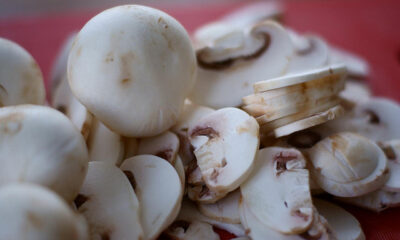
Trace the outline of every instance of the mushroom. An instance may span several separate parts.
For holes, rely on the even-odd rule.
[[[163,159],[159,157],[151,155],[139,155],[124,161],[120,168],[128,175],[132,177],[135,181],[135,191],[139,201],[141,212],[141,221],[143,228],[145,239],[156,239],[166,227],[170,225],[178,215],[183,193],[182,185],[176,170],[168,163]]]
[[[89,223],[90,229],[90,239],[107,239],[111,240],[130,239],[141,240],[144,236],[140,220],[140,210],[138,200],[132,187],[133,179],[129,179],[130,175],[125,176],[123,172],[114,165],[103,162],[90,162],[87,175],[79,194],[75,200],[75,204],[79,212],[83,214]]]
[[[132,157],[136,155],[138,150],[139,140],[135,138],[122,137],[122,140],[124,144],[124,155],[123,159],[127,159]]]
[[[364,78],[368,76],[369,72],[369,65],[367,61],[359,56],[339,48],[330,46],[330,51],[329,62],[332,63],[341,63],[345,64],[350,76],[356,78]]]
[[[16,43],[0,37],[0,107],[13,105],[26,104],[35,104],[42,105],[45,101],[45,91],[42,73],[37,63],[27,51]]]
[[[378,142],[378,144],[385,154],[388,160],[389,177],[388,179],[385,183],[383,187],[383,190],[395,192],[400,192],[400,140],[390,140],[392,141],[382,142]]]
[[[342,240],[364,240],[365,236],[359,223],[356,218],[352,216],[352,215],[342,208],[338,206],[323,200],[313,198],[313,202],[316,207],[321,215],[326,218],[333,231],[336,235],[337,239]]]
[[[125,145],[121,136],[112,131],[108,128],[96,118],[93,119],[92,127],[90,131],[90,135],[87,142],[89,153],[89,161],[98,161],[107,162],[119,166],[123,160],[124,154],[124,147]]]
[[[240,219],[238,210],[239,204],[240,194],[240,190],[235,191],[230,193],[222,199],[213,204],[201,204],[203,203],[198,204],[198,208],[201,213],[209,217],[218,221],[223,222],[238,224],[240,223]]]
[[[186,132],[189,128],[189,126],[193,124],[201,118],[215,111],[214,109],[196,104],[191,102],[190,100],[186,100],[180,117],[175,125],[172,129],[173,132],[177,133]]]
[[[280,76],[284,74],[289,63],[288,58],[292,55],[294,50],[288,34],[283,27],[278,24],[273,22],[266,21],[240,29],[229,29],[222,35],[217,38],[212,39],[208,45],[197,50],[198,68],[198,76],[195,87],[190,96],[191,100],[196,103],[217,108],[232,106],[239,106],[241,103],[241,98],[252,93],[252,85],[256,82]],[[229,89],[229,95],[224,93]]]
[[[284,234],[297,234],[305,232],[311,226],[313,219],[313,211],[309,183],[309,175],[303,155],[299,151],[295,149],[275,147],[269,147],[258,151],[257,158],[252,175],[240,187],[244,202],[252,213],[256,215],[260,222],[264,225],[274,230]]]
[[[111,130],[121,135],[129,137],[145,137],[154,136],[165,131],[176,123],[185,99],[193,87],[196,75],[196,61],[194,52],[187,32],[174,18],[156,9],[135,5],[124,5],[105,10],[91,19],[78,34],[70,52],[68,63],[68,79],[73,93],[83,105]],[[102,29],[99,35],[98,29]]]
[[[210,190],[217,192],[222,197],[239,186],[248,177],[251,172],[256,154],[259,144],[259,127],[255,119],[240,109],[234,108],[224,108],[216,111],[203,117],[189,128],[188,134],[190,141],[194,148],[194,153],[197,160],[197,164],[200,169],[201,175],[204,182]],[[219,199],[213,199],[214,202]]]
[[[89,240],[87,223],[84,218],[76,213],[57,195],[51,191],[38,185],[24,183],[22,184],[10,184],[0,188],[0,194],[0,221],[0,225],[3,226],[0,232],[0,239],[22,239],[41,240],[45,239],[72,240]]]
[[[14,182],[32,182],[49,188],[64,198],[67,202],[71,202],[77,194],[83,182],[87,169],[88,155],[86,146],[82,136],[69,119],[59,112],[51,108],[37,105],[21,105],[0,108],[0,161],[1,165],[0,174],[0,186]]]
[[[320,141],[307,151],[307,156],[312,164],[310,171],[319,186],[327,192],[333,195],[343,197],[354,197],[363,195],[381,188],[387,180],[389,176],[387,166],[387,158],[381,149],[373,142],[366,138],[356,134],[347,132],[342,132],[328,137]]]
[[[364,83],[351,79],[347,79],[346,82],[344,90],[340,93],[340,97],[346,101],[350,106],[352,109],[355,105],[360,104],[364,102],[367,102],[371,97],[371,92],[367,85]]]
[[[184,166],[181,159],[179,155],[178,155],[175,162],[174,167],[179,177],[182,184],[182,190],[185,191],[185,183],[186,185],[185,178],[185,171]]]
[[[356,197],[344,198],[337,198],[337,200],[350,204],[367,209],[377,212],[380,212],[388,208],[393,207],[400,207],[400,192],[395,192],[381,189],[361,196]]]
[[[138,146],[138,150],[137,155],[149,154],[154,155],[166,160],[174,166],[177,156],[179,149],[179,140],[177,136],[173,132],[167,131],[159,135],[153,137],[145,138],[141,139]]]
[[[198,221],[194,221],[190,223],[185,221],[175,221],[164,233],[169,239],[180,240],[205,240],[203,239],[212,240],[221,240],[218,234],[214,232],[212,225],[207,223]]]

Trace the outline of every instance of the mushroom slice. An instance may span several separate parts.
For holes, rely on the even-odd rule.
[[[239,224],[240,222],[239,212],[238,211],[240,195],[240,190],[235,191],[230,193],[222,199],[213,204],[198,204],[198,208],[201,213],[205,215],[218,221],[230,223],[234,223]]]
[[[182,188],[184,191],[185,187],[185,171],[184,166],[180,157],[178,156],[177,156],[174,166],[175,169],[177,173],[182,184]]]
[[[42,73],[37,63],[27,51],[16,43],[0,37],[0,107],[12,105],[27,104],[36,104],[41,105],[45,103],[45,91]]]
[[[400,192],[387,191],[381,189],[361,196],[348,198],[336,198],[340,201],[360,207],[371,210],[376,212],[380,212],[388,208],[393,207],[400,207]]]
[[[127,239],[134,239],[136,240],[143,239],[143,231],[140,222],[139,203],[131,184],[122,171],[115,166],[111,164],[103,162],[90,162],[87,175],[78,197],[74,200],[79,212],[85,216],[90,226],[90,233],[91,239],[108,239],[112,240]]]
[[[124,152],[124,143],[121,136],[113,132],[97,119],[95,118],[92,125],[91,133],[88,139],[88,143],[89,157],[90,161],[100,161],[110,163],[119,166],[123,160]]]
[[[205,116],[215,111],[214,109],[207,107],[195,104],[188,100],[186,101],[185,101],[182,113],[178,121],[174,127],[172,129],[173,132],[178,133],[182,131],[185,132],[189,129],[189,126],[193,124],[200,119]]]
[[[168,131],[154,137],[144,138],[139,141],[138,150],[138,155],[149,154],[154,155],[166,160],[174,166],[179,149],[179,140],[175,133]]]
[[[181,182],[177,173],[173,166],[160,157],[149,155],[139,155],[132,158],[125,160],[121,166],[122,171],[134,177],[135,183],[135,191],[139,200],[141,212],[141,222],[143,227],[145,239],[156,239],[163,230],[174,221],[179,212],[183,191]]]
[[[307,155],[312,164],[311,171],[315,180],[320,187],[327,192],[333,195],[343,197],[351,197],[360,196],[376,190],[382,187],[388,179],[387,159],[383,151],[374,143],[368,139],[357,134],[346,132],[335,134],[320,141],[307,151]]]
[[[68,79],[73,93],[83,105],[111,130],[121,135],[129,137],[148,137],[157,135],[167,130],[175,124],[180,114],[185,98],[193,88],[197,70],[195,54],[188,34],[181,24],[172,17],[161,11],[148,7],[136,5],[122,5],[103,11],[88,21],[78,34],[70,52],[68,64]],[[98,33],[99,28],[103,29],[102,34]]]
[[[350,76],[357,78],[363,78],[368,76],[369,72],[369,65],[367,61],[360,57],[354,54],[338,48],[330,46],[330,60],[328,60],[332,63],[340,63],[345,64]]]
[[[261,23],[238,30],[234,28],[228,29],[225,34],[216,39],[212,39],[208,46],[197,50],[197,56],[199,67],[198,72],[198,76],[194,90],[191,94],[190,98],[196,103],[217,108],[232,106],[239,106],[241,103],[241,98],[250,94],[253,92],[252,86],[255,82],[280,76],[284,73],[289,62],[289,58],[293,53],[293,47],[288,34],[283,27],[278,24],[273,22],[266,21]],[[229,95],[224,93],[229,89]]]
[[[213,226],[207,223],[198,221],[194,221],[190,223],[185,221],[175,221],[164,233],[169,239],[180,240],[205,240],[203,239],[212,240],[220,240],[219,235],[213,231]]]
[[[14,182],[32,182],[49,188],[64,198],[67,202],[71,202],[76,196],[82,184],[87,170],[88,156],[86,145],[82,136],[68,118],[58,111],[48,107],[33,105],[20,105],[0,108],[0,162],[1,166],[0,173],[0,186]]]
[[[76,213],[57,195],[51,191],[38,185],[30,184],[10,184],[1,188],[0,193],[0,217],[0,223],[3,227],[0,233],[0,239],[25,239],[36,240],[51,239],[68,240],[72,239],[81,240],[88,240],[88,230],[86,222],[84,218]]]
[[[385,154],[388,160],[389,177],[382,189],[387,191],[394,192],[400,192],[400,140],[390,140],[392,141],[382,142],[378,142],[378,144]]]
[[[364,103],[362,102],[367,102],[371,97],[371,91],[368,86],[364,83],[359,81],[348,79],[347,78],[344,90],[340,93],[340,97],[344,99],[354,105]]]
[[[269,147],[258,151],[257,158],[252,175],[240,187],[244,203],[248,206],[250,211],[255,214],[262,224],[274,230],[284,234],[297,234],[306,231],[310,226],[313,220],[313,211],[309,183],[309,175],[303,155],[299,151],[295,149],[275,147]]]
[[[342,208],[338,206],[323,200],[313,198],[313,202],[319,213],[326,218],[336,236],[340,240],[364,240],[365,236],[359,223],[357,219],[348,212]]]
[[[202,118],[189,128],[188,135],[191,143],[194,147],[194,153],[197,159],[197,164],[199,167],[205,184],[213,191],[227,193],[235,189],[248,177],[251,172],[256,154],[259,144],[259,126],[255,119],[242,110],[235,108],[222,108]]]

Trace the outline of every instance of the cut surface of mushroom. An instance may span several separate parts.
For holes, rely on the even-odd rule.
[[[359,223],[355,217],[348,212],[342,208],[338,206],[323,200],[313,198],[313,202],[317,209],[320,214],[325,217],[332,229],[336,236],[338,240],[364,240],[365,236]]]
[[[372,192],[382,187],[388,178],[387,159],[383,151],[374,143],[368,139],[357,134],[346,132],[335,134],[320,141],[307,151],[307,155],[312,164],[311,172],[314,178],[320,187],[327,192],[333,195],[343,197],[351,197],[360,196],[367,193]]]
[[[72,91],[82,104],[101,121],[113,131],[126,137],[148,137],[162,133],[175,124],[180,114],[185,98],[193,88],[197,70],[195,54],[186,30],[173,18],[165,13],[149,7],[134,5],[124,5],[105,10],[88,21],[78,34],[70,52],[68,63],[68,78]],[[102,34],[97,33],[101,27]]]
[[[0,174],[0,186],[14,182],[32,182],[49,188],[64,198],[67,202],[71,202],[77,194],[82,184],[87,170],[88,156],[86,145],[82,136],[68,118],[58,111],[48,107],[33,105],[20,105],[0,108],[0,161],[1,165]]]
[[[181,221],[175,221],[164,233],[169,239],[178,240],[205,240],[203,239],[212,240],[220,240],[219,235],[213,231],[213,227],[209,224],[204,222],[196,221],[191,222]]]
[[[173,132],[167,131],[159,135],[153,137],[145,138],[140,139],[138,147],[137,155],[149,154],[154,155],[166,160],[174,166],[179,149],[179,140],[177,136]]]
[[[164,229],[174,221],[179,212],[183,191],[181,182],[177,173],[173,166],[160,157],[149,155],[139,155],[132,158],[125,160],[121,166],[121,169],[125,172],[129,172],[135,180],[135,190],[140,204],[141,214],[141,221],[143,228],[145,239],[156,239]]]
[[[244,202],[252,213],[255,214],[262,224],[276,231],[286,234],[296,234],[301,233],[309,228],[313,220],[313,211],[309,183],[309,175],[304,158],[298,150],[288,148],[272,147],[258,150],[257,159],[252,174],[240,188]]]
[[[396,192],[384,190],[381,189],[361,196],[356,197],[336,198],[340,201],[350,204],[376,212],[380,212],[388,208],[393,207],[400,207],[400,192]]]
[[[38,185],[30,184],[10,184],[0,189],[0,206],[3,206],[0,210],[0,224],[4,226],[0,232],[0,239],[23,239],[38,240],[49,239],[69,240],[73,239],[80,240],[89,240],[87,223],[83,217],[77,214],[57,195],[53,192],[45,188]]]
[[[177,133],[182,131],[186,131],[190,128],[188,127],[193,124],[200,119],[206,115],[215,111],[214,109],[208,107],[195,104],[188,100],[186,101],[185,101],[183,109],[178,121],[174,127],[172,129],[173,132]]]
[[[370,99],[372,94],[371,91],[365,83],[354,80],[348,79],[347,78],[344,90],[340,93],[340,97],[344,99],[353,104],[360,104],[364,102],[366,102]]]
[[[393,140],[385,142],[378,142],[378,146],[382,149],[386,156],[388,160],[389,177],[387,181],[385,183],[382,189],[387,191],[394,192],[400,192],[400,140],[396,139],[397,140]]]
[[[200,169],[202,177],[205,183],[213,191],[227,193],[237,188],[248,176],[252,169],[255,157],[259,144],[259,126],[255,119],[240,109],[232,108],[223,108],[203,117],[189,128],[188,134],[190,141],[194,148],[194,153],[197,159],[197,164]]]
[[[252,87],[253,83],[267,79],[277,77],[285,73],[285,69],[288,64],[288,58],[293,52],[293,47],[288,34],[282,26],[272,22],[267,21],[242,29],[231,29],[217,39],[213,39],[209,45],[197,50],[197,56],[199,65],[197,81],[190,97],[193,102],[215,108],[234,106],[239,106],[241,103],[241,98],[252,93]],[[229,89],[229,95],[224,93]]]
[[[42,73],[37,63],[27,51],[16,43],[0,37],[0,107],[13,105],[26,104],[36,104],[41,105],[45,103],[45,91]]]
[[[369,75],[369,65],[367,61],[360,57],[354,54],[338,48],[330,46],[330,51],[329,62],[334,63],[340,63],[345,64],[350,76],[357,78],[363,78]]]
[[[140,221],[140,209],[138,200],[128,178],[124,174],[122,171],[112,164],[101,162],[90,162],[87,175],[85,181],[75,202],[78,211],[84,215],[88,222],[90,227],[90,239],[107,239],[111,240],[130,239],[140,240],[144,238],[142,227]]]

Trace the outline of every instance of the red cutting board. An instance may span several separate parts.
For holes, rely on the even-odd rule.
[[[350,50],[367,59],[371,67],[371,73],[367,80],[371,86],[375,95],[386,96],[400,101],[400,0],[322,0],[294,1],[284,1],[286,9],[284,20],[287,25],[301,32],[311,32],[319,34],[331,43],[342,48]],[[37,60],[47,80],[52,63],[62,42],[70,32],[81,28],[85,22],[95,15],[98,11],[90,12],[70,12],[42,16],[16,17],[5,19],[0,19],[0,36],[16,41],[27,49]],[[368,239],[375,240],[391,240],[400,239],[400,209],[391,209],[379,214],[352,207],[344,206],[358,218]],[[183,6],[169,6],[161,8],[179,20],[191,32],[197,27],[251,1],[246,2],[229,4],[216,4],[209,6],[202,4],[195,4]],[[231,239],[230,234],[222,233],[224,239]]]

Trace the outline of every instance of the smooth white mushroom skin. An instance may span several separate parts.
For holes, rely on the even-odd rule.
[[[75,204],[79,212],[83,214],[89,223],[90,229],[90,239],[105,239],[114,240],[127,239],[142,240],[144,236],[140,220],[140,212],[139,203],[134,191],[129,180],[119,168],[112,164],[101,162],[90,162],[86,178],[78,196],[75,200]]]
[[[33,105],[20,105],[0,108],[0,162],[1,166],[0,173],[0,186],[14,182],[32,182],[49,188],[64,198],[67,202],[71,202],[77,194],[82,184],[87,170],[88,158],[88,154],[85,142],[82,135],[67,117],[58,111],[48,107]]]
[[[89,20],[78,34],[69,56],[68,65],[68,77],[72,91],[81,102],[101,121],[113,131],[124,136],[133,137],[145,137],[152,136],[162,133],[175,124],[180,114],[185,98],[193,88],[196,74],[196,58],[187,32],[174,18],[158,10],[144,6],[132,5],[125,5],[112,8],[104,11]]]
[[[56,240],[89,240],[88,231],[88,227],[84,218],[76,213],[67,205],[65,201],[52,191],[38,185],[23,183],[25,184],[10,184],[0,188],[0,221],[0,225],[3,226],[0,232],[0,239]]]
[[[34,104],[41,105],[45,103],[45,91],[42,73],[41,72],[37,63],[27,51],[16,43],[0,37],[0,107],[13,105],[26,104]]]

